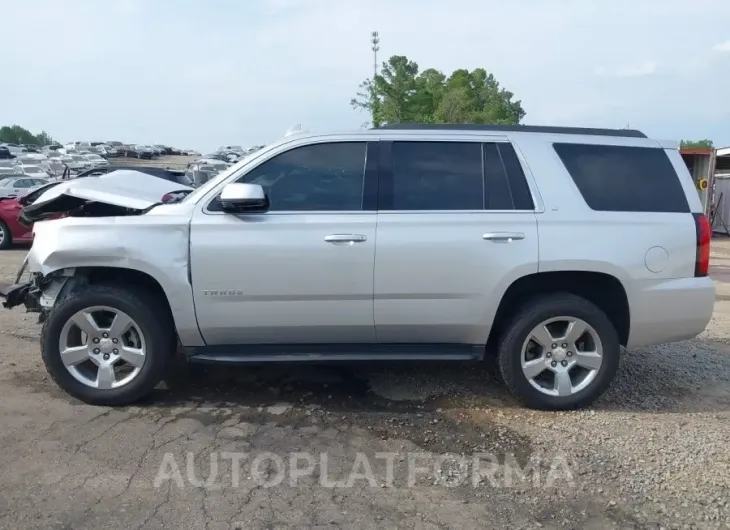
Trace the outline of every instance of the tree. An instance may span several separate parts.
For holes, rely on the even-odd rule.
[[[353,108],[368,111],[374,126],[390,123],[440,123],[517,124],[524,118],[525,113],[520,101],[513,101],[514,94],[501,87],[493,75],[480,68],[471,71],[464,69],[456,70],[448,77],[438,70],[430,69],[419,72],[419,65],[404,56],[394,56],[382,64],[381,73],[363,81],[356,97],[350,101]]]
[[[696,141],[684,140],[680,141],[680,147],[686,149],[709,149],[713,148],[713,144],[712,140],[706,139]]]
[[[30,144],[41,145],[48,145],[53,143],[53,140],[47,132],[43,131],[36,136],[26,129],[18,125],[0,127],[0,143]]]

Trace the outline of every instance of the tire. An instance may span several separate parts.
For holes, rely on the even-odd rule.
[[[0,220],[0,250],[9,249],[12,245],[12,235],[7,225],[4,221]]]
[[[43,361],[49,374],[58,385],[70,395],[88,404],[95,405],[116,406],[130,404],[147,396],[164,377],[169,360],[175,349],[175,340],[174,325],[168,310],[159,300],[141,291],[104,284],[92,284],[82,291],[73,293],[56,304],[44,322],[41,334],[41,352]],[[121,311],[132,318],[144,338],[145,346],[145,360],[137,375],[129,382],[116,388],[104,389],[94,388],[77,380],[63,363],[60,351],[60,344],[62,330],[71,317],[79,311],[94,306],[104,306]]]
[[[620,345],[618,334],[611,321],[602,310],[588,300],[569,293],[556,293],[535,298],[523,306],[510,320],[498,342],[497,351],[499,372],[509,391],[519,400],[528,407],[543,410],[570,410],[589,406],[607,390],[615,377],[619,365]],[[522,349],[535,328],[545,321],[564,316],[582,320],[594,330],[602,346],[602,361],[591,381],[583,388],[569,395],[562,396],[546,394],[534,386],[522,370]],[[552,359],[562,357],[567,353],[561,350]],[[549,354],[543,353],[543,357]]]

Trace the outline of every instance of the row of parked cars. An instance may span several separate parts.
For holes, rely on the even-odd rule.
[[[165,155],[178,155],[199,156],[198,152],[191,150],[184,150],[163,145],[157,144],[152,145],[140,144],[127,144],[117,141],[109,141],[107,142],[75,142],[60,146],[50,149],[72,152],[86,151],[97,154],[105,158],[116,157],[129,157],[150,159]]]
[[[187,173],[194,186],[198,186],[206,182],[246,156],[263,148],[262,144],[245,149],[240,146],[223,146],[219,148],[215,152],[203,155],[188,164]]]
[[[67,171],[75,173],[95,167],[103,167],[108,165],[108,161],[100,155],[89,152],[76,152],[69,154],[63,154],[57,151],[50,151],[46,153],[20,153],[15,158],[5,159],[0,159],[0,179],[37,178],[48,179],[59,178]],[[0,190],[0,196],[4,196]]]
[[[199,156],[201,154],[193,150],[185,150],[157,144],[153,145],[139,144],[125,144],[118,141],[98,142],[78,141],[65,144],[55,144],[41,147],[28,144],[18,144],[8,143],[0,144],[0,159],[9,159],[22,154],[57,152],[63,154],[80,153],[89,153],[96,154],[104,158],[119,157],[151,158],[166,155],[176,155]]]

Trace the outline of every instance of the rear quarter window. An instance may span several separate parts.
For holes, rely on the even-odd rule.
[[[689,213],[690,209],[678,176],[664,150],[660,148],[555,143],[554,148],[590,209],[599,211]]]

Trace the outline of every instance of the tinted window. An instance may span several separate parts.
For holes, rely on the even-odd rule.
[[[237,182],[257,184],[261,185],[269,198],[271,211],[345,211],[362,209],[366,142],[343,142],[316,144],[296,148],[276,156],[257,167],[242,177]],[[217,210],[218,206],[215,201],[209,206],[209,210]]]
[[[669,159],[663,149],[635,147],[571,144],[554,144],[555,149],[589,207],[594,210],[606,211],[653,212],[689,212],[689,207],[678,177]]]
[[[512,146],[507,143],[488,143],[483,145],[484,153],[485,195],[485,210],[533,210],[534,206],[523,170]]]
[[[484,191],[481,144],[477,143],[437,142],[393,142],[391,151],[392,183],[392,203],[386,209],[401,210],[479,210],[483,209]]]

